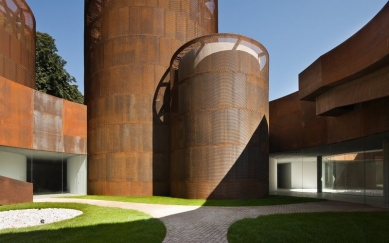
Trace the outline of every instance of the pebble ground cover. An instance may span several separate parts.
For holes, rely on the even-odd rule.
[[[6,229],[0,230],[0,243],[16,242],[21,243],[70,242],[92,242],[96,243],[115,242],[162,242],[166,234],[166,228],[161,221],[141,212],[117,208],[102,207],[84,204],[72,203],[28,203],[24,204],[5,206],[0,206],[0,212],[9,210],[26,209],[59,208],[81,210],[83,214],[71,219],[66,220],[50,224],[44,224],[32,227],[13,229]]]

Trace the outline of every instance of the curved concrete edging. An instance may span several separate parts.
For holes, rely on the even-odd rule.
[[[171,205],[149,204],[120,202],[84,199],[56,198],[44,198],[42,199],[34,199],[34,202],[61,202],[84,203],[100,206],[111,207],[117,207],[141,211],[161,220],[165,225],[167,229],[167,233],[164,242],[228,242],[227,237],[228,227],[234,222],[244,218],[255,218],[262,215],[297,213],[324,212],[349,212],[388,211],[388,209],[382,208],[378,208],[366,205],[342,202],[334,201],[328,201],[308,203],[293,204],[270,206],[229,207],[201,206],[189,206]]]

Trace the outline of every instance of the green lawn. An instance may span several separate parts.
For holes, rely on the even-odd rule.
[[[0,230],[0,243],[10,242],[15,243],[25,243],[45,242],[49,243],[56,242],[91,242],[95,243],[118,242],[162,242],[166,234],[166,229],[164,225],[160,220],[152,218],[148,215],[134,210],[129,210],[117,208],[102,207],[84,204],[72,203],[29,203],[9,206],[0,206],[0,211],[20,209],[41,208],[68,208],[83,211],[83,214],[75,218],[50,224],[31,227],[15,229],[8,229]]]
[[[389,212],[343,212],[339,213],[304,213],[279,215],[261,216],[255,219],[244,219],[236,222],[230,226],[227,237],[229,242],[269,242],[273,243],[282,242],[343,242],[389,242]]]
[[[88,195],[86,196],[72,196],[66,198],[92,199],[99,200],[117,201],[124,202],[130,202],[152,204],[177,205],[204,206],[260,206],[275,205],[290,204],[312,202],[323,201],[323,199],[306,198],[300,197],[276,196],[270,196],[266,198],[260,199],[238,200],[214,200],[192,199],[187,199],[167,197],[158,196],[146,197],[139,197],[117,196],[94,196]]]

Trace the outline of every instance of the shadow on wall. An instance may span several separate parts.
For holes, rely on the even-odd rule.
[[[231,168],[207,199],[246,199],[267,197],[269,193],[269,174],[268,176],[269,165],[268,128],[268,123],[266,117],[264,116],[245,148],[239,157]],[[206,202],[203,206],[207,206]]]
[[[170,140],[169,127],[169,110],[170,88],[170,68],[166,70],[158,85],[153,98],[152,108],[153,114],[153,135],[152,139],[153,147],[152,171],[153,183],[153,195],[158,196],[170,196],[170,168],[169,145]]]
[[[235,199],[262,198],[268,196],[268,171],[269,167],[268,162],[269,149],[268,144],[268,123],[267,119],[264,115],[263,118],[239,157],[231,168],[207,199]],[[153,195],[160,196],[170,196],[170,164],[169,147],[170,130],[169,125],[170,75],[169,68],[164,74],[159,83],[153,98],[153,162],[152,166],[153,170]]]

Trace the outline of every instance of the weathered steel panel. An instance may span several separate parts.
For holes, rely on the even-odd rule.
[[[68,101],[57,98],[38,91],[34,91],[34,143],[33,148],[41,150],[79,154],[86,154],[86,143],[87,139],[86,128],[86,106]]]
[[[60,116],[56,116],[49,113],[44,113],[46,112],[34,110],[34,131],[37,133],[45,133],[62,136],[62,117]]]
[[[3,74],[4,72],[4,57],[1,51],[0,52],[0,73]],[[1,75],[0,77],[2,77]]]
[[[103,178],[89,177],[89,192],[96,194],[125,195],[169,195],[169,169],[160,170],[161,167],[169,168],[169,145],[168,93],[166,75],[171,57],[177,49],[187,41],[202,35],[217,32],[217,1],[193,0],[168,1],[164,0],[141,1],[127,0],[114,1],[102,0],[85,0],[85,103],[88,107],[88,155],[89,167],[97,166],[99,170],[111,171]],[[125,183],[115,181],[116,175],[122,179],[121,170],[108,168],[101,163],[93,163],[93,159],[97,155],[105,154],[104,159],[113,168],[117,168],[115,163],[123,164],[123,153],[131,159],[126,162],[130,169]],[[133,181],[127,178],[137,178]],[[95,171],[96,167],[89,170]],[[212,9],[206,7],[212,5]]]
[[[301,111],[302,127],[295,127],[296,130],[301,131],[302,135],[302,143],[304,147],[313,147],[321,145],[327,143],[328,135],[327,137],[328,131],[328,120],[322,117],[317,117],[315,111],[316,107],[314,102],[304,101],[300,101]],[[283,119],[277,118],[281,121]],[[301,144],[300,146],[297,148],[301,148]],[[294,136],[289,136],[292,137]]]
[[[33,187],[32,183],[25,182],[1,176],[0,177],[0,205],[16,204],[21,203],[25,203],[32,202],[33,200]]]
[[[33,145],[33,149],[40,150],[55,152],[64,152],[63,149],[63,136],[61,135],[49,133],[45,133],[40,131],[35,130],[33,135],[34,137]],[[39,117],[39,114],[36,116],[34,117]]]
[[[63,101],[63,134],[66,135],[70,136],[86,138],[87,137],[86,124],[87,107],[83,105],[68,101],[64,100]]]
[[[389,78],[389,64],[383,68],[364,76],[360,78],[355,79],[344,84],[339,85],[324,93],[316,97],[316,115],[331,115],[331,113],[344,107],[361,103],[371,100],[377,99],[389,96],[389,82],[387,81]]]
[[[34,111],[38,111],[49,114],[55,116],[60,116],[62,117],[63,110],[62,105],[62,99],[49,95],[39,91],[34,91]]]
[[[64,152],[68,153],[83,154],[87,154],[87,145],[86,147],[87,139],[87,124],[86,126],[87,118],[87,110],[86,106],[68,101],[63,100],[62,118],[63,126],[63,140]]]
[[[58,98],[48,95],[38,91],[34,91],[34,139],[33,148],[39,150],[63,152],[63,145],[62,122],[62,100]]]
[[[171,82],[171,142],[170,146],[171,156],[171,195],[176,197],[228,199],[237,198],[256,198],[268,196],[268,119],[269,115],[268,96],[268,86],[269,58],[266,49],[259,43],[244,36],[228,34],[215,34],[196,39],[186,44],[177,51],[172,60],[172,70],[174,82]]]
[[[7,146],[25,148],[32,148],[33,135],[33,90],[14,82],[1,77],[0,78],[0,145]]]
[[[32,121],[33,109],[33,90],[27,88],[21,85],[35,88],[35,23],[34,16],[24,0],[16,1],[12,1],[0,0],[0,126],[0,145],[25,148],[32,148],[33,138],[33,125]]]
[[[322,56],[299,75],[299,91],[271,102],[272,110],[271,114],[270,139],[272,153],[328,145],[377,134],[389,131],[389,113],[387,109],[389,104],[388,91],[388,74],[389,52],[387,46],[389,19],[389,4],[386,4],[382,10],[365,26],[350,38],[332,50]]]
[[[299,77],[299,98],[305,100],[314,102],[316,97],[334,86],[363,76],[373,71],[388,65],[389,53],[388,44],[389,32],[387,31],[389,24],[389,4],[388,2],[375,17],[361,29],[348,39],[333,49],[319,57],[318,60],[313,63],[302,72]]]
[[[0,63],[3,62],[1,66],[5,67],[0,69],[0,76],[1,76],[31,88],[35,88],[35,20],[32,12],[24,0],[12,1],[0,0],[0,59],[4,59]]]
[[[24,0],[12,1],[0,0],[0,126],[0,145],[14,147],[50,151],[82,154],[86,154],[86,107],[81,105],[66,101],[34,90],[35,86],[35,23],[34,16]],[[66,103],[66,109],[62,110],[62,102]],[[65,127],[63,131],[63,122]]]
[[[86,154],[87,152],[87,138],[85,138],[78,136],[71,136],[63,135],[63,149],[64,153],[81,154]]]
[[[7,102],[5,90],[6,84],[6,79],[0,76],[0,119],[2,122],[3,124],[3,121],[6,117],[7,111],[7,109],[6,100]]]
[[[299,101],[294,93],[289,96],[294,96],[295,100],[288,96],[271,102],[272,111],[270,116],[271,120],[270,133],[270,152],[273,153],[277,152],[322,146],[359,138],[385,132],[389,130],[389,112],[386,111],[389,104],[389,98],[374,99],[355,106],[354,110],[342,115],[335,117],[320,117],[316,116],[315,107],[315,103],[307,101]],[[287,108],[290,102],[301,103],[299,111],[292,110],[288,113]],[[285,110],[284,114],[278,116],[276,111],[280,109]]]
[[[367,136],[367,135],[371,135],[379,133],[385,131],[389,131],[389,114],[388,110],[389,104],[389,97],[385,97],[387,98],[379,99],[374,101],[368,102],[361,104],[361,108],[363,109],[362,114],[362,122],[363,134]]]

